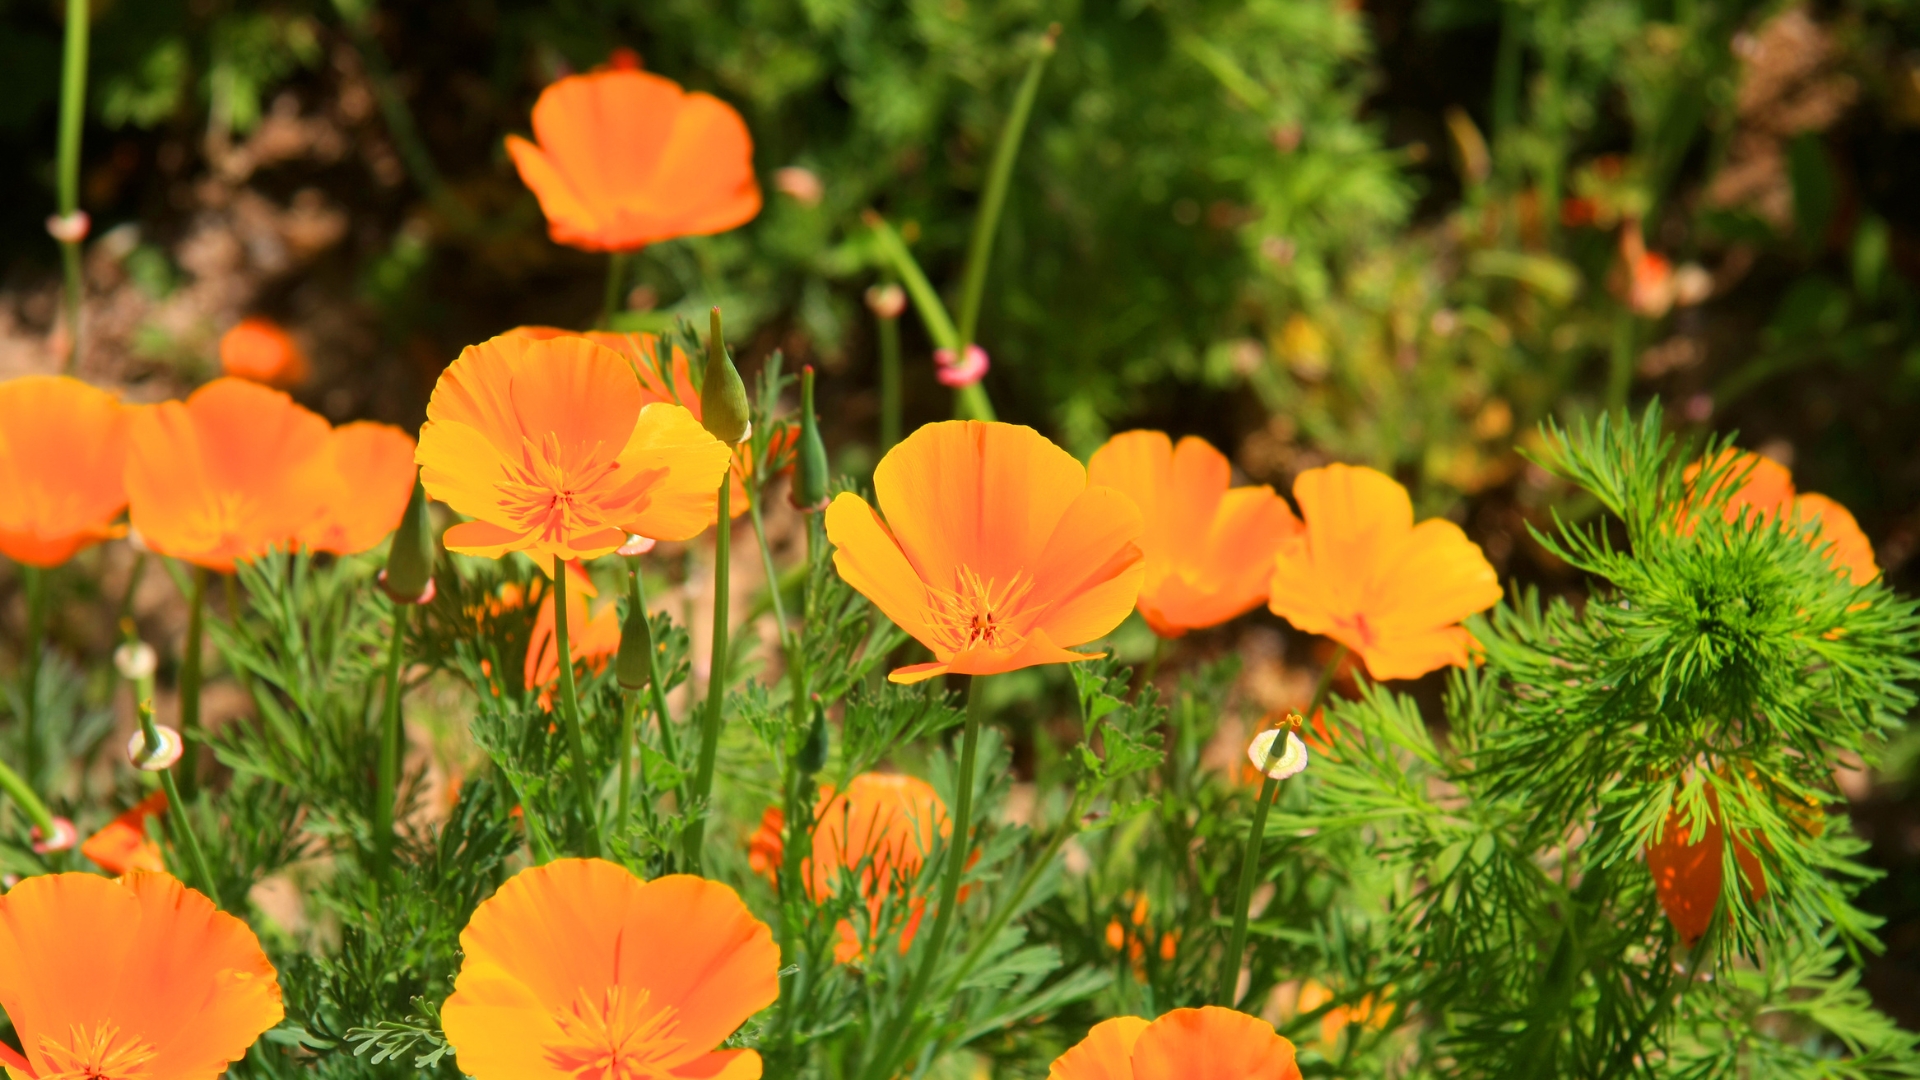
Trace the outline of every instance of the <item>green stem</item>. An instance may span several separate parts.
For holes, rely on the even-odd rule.
[[[602,308],[598,322],[598,326],[603,329],[609,329],[612,317],[622,308],[620,302],[628,272],[631,257],[628,252],[609,252],[608,272]]]
[[[974,222],[965,266],[957,329],[956,358],[963,357],[967,347],[974,342],[994,240],[1002,216],[1014,166],[1031,115],[1045,66],[1055,51],[1059,28],[1055,26],[1044,36],[1017,91],[1011,111],[1001,131],[981,205]]]
[[[51,837],[54,827],[51,812],[21,776],[4,763],[0,761],[0,789],[15,801],[33,825],[37,827],[43,837]]]
[[[218,907],[221,902],[217,880],[191,822],[187,807],[173,774],[173,767],[159,770],[162,786],[168,801],[167,823],[180,847],[184,849],[200,890]],[[160,743],[153,719],[151,699],[138,701],[136,709],[144,740],[144,753],[149,755],[157,751]]]
[[[1148,661],[1137,693],[1152,685],[1157,675],[1167,644],[1167,639],[1163,638],[1156,634],[1154,647]]]
[[[656,642],[648,656],[649,674],[649,692],[660,729],[663,754],[678,768],[679,764],[668,706],[658,663],[660,644]],[[631,569],[630,584],[630,602],[643,611],[648,610],[643,578],[638,557],[634,557]],[[676,793],[682,807],[686,802],[686,792],[682,789]]]
[[[1079,832],[1079,823],[1083,811],[1077,798],[1069,811],[1069,815],[1037,859],[1028,868],[1008,900],[996,910],[983,928],[953,976],[946,982],[946,996],[950,997],[984,957],[1000,933],[1020,909],[1026,897],[1051,865],[1067,841]]]
[[[374,830],[376,877],[383,879],[390,862],[393,843],[393,825],[402,735],[400,703],[401,697],[401,663],[404,639],[412,605],[395,602],[392,633],[387,667],[378,759],[377,786],[374,809]]]
[[[560,710],[562,726],[573,762],[573,774],[582,813],[588,825],[587,842],[589,855],[598,857],[603,849],[597,805],[596,787],[590,763],[587,759],[582,734],[568,633],[566,582],[567,567],[564,559],[556,555],[553,562],[556,648],[558,656]]]
[[[880,448],[882,455],[899,442],[901,437],[901,412],[902,406],[899,322],[898,318],[878,318],[878,327],[880,359]]]
[[[775,617],[779,640],[790,665],[794,650],[780,589],[778,575],[764,528],[760,504],[761,492],[758,483],[750,483],[746,485],[750,519],[755,535],[769,589],[770,604]]]
[[[189,617],[179,679],[179,697],[180,733],[185,745],[185,754],[180,764],[182,775],[181,788],[190,799],[197,792],[202,738],[200,718],[205,602],[208,570],[196,564],[192,570],[189,603]]]
[[[627,825],[630,804],[631,762],[633,751],[633,713],[637,705],[634,698],[623,694],[617,743],[619,751],[615,830],[617,834],[623,833]]]
[[[874,1054],[865,1073],[867,1080],[881,1080],[892,1075],[905,1041],[904,1036],[913,1023],[918,1006],[945,952],[946,942],[955,919],[959,890],[971,847],[970,836],[975,763],[985,700],[981,687],[983,676],[971,676],[959,768],[956,778],[956,807],[935,921],[930,934],[920,943],[922,961],[902,995],[900,1006],[885,1036],[876,1041]]]
[[[728,653],[730,531],[730,476],[723,476],[719,487],[715,550],[713,626],[710,671],[694,786],[690,794],[693,806],[682,806],[683,813],[691,810],[693,816],[686,830],[685,848],[689,872],[698,875],[702,864],[702,849],[710,795],[727,685]]]
[[[874,233],[882,256],[890,263],[912,301],[936,347],[954,349],[959,345],[959,334],[938,295],[896,230],[876,212],[869,211],[864,219]]]
[[[31,788],[39,778],[40,768],[38,717],[38,685],[41,668],[47,617],[46,574],[41,568],[22,564],[21,571],[28,605],[28,620],[26,648],[22,666],[21,711],[23,750],[22,762],[25,781]]]
[[[88,64],[90,3],[86,0],[67,0],[58,140],[58,209],[63,218],[78,211],[80,157],[84,121],[86,80]],[[64,304],[70,341],[63,369],[70,373],[76,364],[81,344],[81,304],[83,289],[80,241],[61,241],[65,279]]]
[[[1233,911],[1234,919],[1227,949],[1222,959],[1221,974],[1215,1001],[1223,1007],[1234,1008],[1237,996],[1240,958],[1244,951],[1251,898],[1258,872],[1258,865],[1265,824],[1280,782],[1266,775],[1257,800],[1242,861]],[[1322,672],[1305,715],[1309,721],[1322,707],[1331,688],[1334,674],[1349,651],[1344,645],[1339,647]],[[1276,737],[1260,770],[1265,774],[1284,750],[1284,740]]]
[[[1628,404],[1639,336],[1639,319],[1630,308],[1622,307],[1615,315],[1614,338],[1609,358],[1606,404],[1609,412],[1622,412]]]

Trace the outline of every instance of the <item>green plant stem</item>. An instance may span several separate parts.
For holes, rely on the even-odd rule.
[[[608,271],[602,308],[598,322],[599,327],[606,329],[610,327],[612,317],[621,309],[620,302],[631,260],[630,252],[609,252]]]
[[[390,864],[393,842],[393,828],[402,735],[401,716],[401,673],[405,634],[413,605],[393,602],[393,624],[387,667],[378,759],[377,786],[374,809],[374,829],[376,877],[383,880]]]
[[[1163,638],[1156,634],[1154,647],[1148,661],[1137,693],[1144,690],[1151,685],[1156,677],[1165,652],[1167,647],[1167,639]]]
[[[880,448],[882,455],[899,442],[901,437],[901,374],[899,322],[898,318],[878,318],[879,355],[880,365]]]
[[[1001,133],[990,170],[981,206],[975,218],[964,272],[954,357],[963,361],[968,347],[976,341],[978,322],[995,237],[1002,216],[1014,166],[1030,118],[1045,67],[1055,51],[1058,26],[1049,29],[1029,65]],[[994,410],[982,386],[978,382],[957,390],[956,416],[981,420],[995,420]]]
[[[188,624],[179,677],[179,697],[180,733],[185,745],[185,752],[181,764],[181,788],[190,799],[197,791],[202,737],[200,719],[204,615],[208,570],[195,564],[191,572]]]
[[[46,572],[37,567],[22,564],[20,568],[28,607],[27,637],[22,662],[20,695],[21,711],[22,765],[25,781],[31,789],[40,774],[38,717],[39,713],[38,685],[42,662],[47,617]]]
[[[917,1010],[937,967],[945,955],[946,942],[955,919],[959,890],[971,848],[970,839],[973,786],[979,734],[985,708],[981,685],[984,676],[971,676],[959,767],[956,778],[955,813],[935,920],[930,934],[921,942],[921,961],[901,997],[899,1008],[885,1035],[877,1040],[865,1074],[866,1080],[884,1080],[892,1074]]]
[[[89,0],[67,0],[57,155],[58,181],[58,211],[64,218],[78,211],[80,157],[84,120],[89,44]],[[68,352],[63,362],[64,371],[73,371],[81,349],[81,304],[84,286],[81,261],[81,241],[61,241],[64,276],[64,306],[69,336]]]
[[[23,778],[4,762],[0,762],[0,791],[4,791],[20,808],[34,826],[38,828],[43,837],[51,837],[54,827],[51,812]]]
[[[1222,1007],[1233,1008],[1236,1002],[1240,961],[1245,945],[1251,898],[1256,880],[1265,824],[1280,782],[1265,775],[1256,804],[1241,865],[1233,910],[1233,922],[1227,949],[1223,956],[1220,980],[1215,1000]],[[1344,644],[1335,653],[1321,673],[1311,701],[1304,715],[1309,720],[1322,707],[1331,688],[1334,675],[1349,651]],[[1260,771],[1265,774],[1284,750],[1283,738],[1275,738]]]
[[[656,642],[648,655],[649,693],[660,728],[662,749],[668,759],[678,766],[675,738],[658,662],[660,643]],[[643,578],[639,558],[635,557],[631,565],[630,588],[630,601],[643,611],[648,610]],[[685,790],[677,790],[676,795],[683,807],[685,804]]]
[[[882,255],[892,265],[936,347],[954,349],[959,343],[958,332],[937,293],[896,230],[876,212],[869,211],[864,219],[873,231]]]
[[[588,825],[586,838],[589,855],[598,857],[603,849],[596,792],[591,765],[587,760],[579,715],[579,709],[568,632],[565,560],[556,554],[553,565],[556,645],[559,670],[559,690],[561,723],[573,761],[573,774],[581,811]]]
[[[217,907],[221,903],[217,880],[191,822],[187,807],[173,774],[173,767],[159,770],[159,778],[168,801],[166,820],[172,835],[186,853],[188,861],[197,880],[196,885]],[[144,739],[143,752],[148,755],[154,753],[160,745],[152,714],[151,699],[138,701],[136,708]]]
[[[713,623],[710,669],[694,786],[690,794],[693,806],[683,806],[681,811],[693,814],[685,834],[685,851],[690,874],[699,874],[702,864],[702,849],[710,795],[727,687],[729,617],[730,613],[730,494],[731,478],[728,474],[720,482],[716,524]]]
[[[745,485],[748,497],[749,518],[754,531],[768,585],[770,605],[776,620],[778,636],[783,652],[788,654],[789,664],[794,649],[780,588],[778,575],[764,527],[760,504],[762,493],[757,484],[751,483]]]
[[[631,765],[633,746],[633,712],[638,705],[632,696],[623,694],[617,743],[619,755],[617,775],[617,788],[615,822],[616,834],[626,829],[630,805]]]
[[[1639,337],[1639,318],[1632,310],[1623,306],[1615,315],[1614,338],[1609,356],[1608,377],[1606,392],[1606,405],[1609,412],[1622,412],[1628,404]]]

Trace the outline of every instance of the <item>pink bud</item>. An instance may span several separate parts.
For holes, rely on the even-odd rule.
[[[824,184],[813,171],[800,166],[790,166],[775,170],[774,179],[775,188],[805,206],[812,207],[818,205],[824,197]]]
[[[904,290],[896,284],[886,284],[870,287],[866,292],[865,297],[867,305],[876,316],[883,319],[896,319],[904,313],[907,300]]]
[[[35,853],[44,854],[69,850],[77,844],[79,838],[75,825],[69,820],[63,817],[53,817],[52,822],[52,836],[42,839],[42,830],[37,825],[31,829],[32,849]]]
[[[77,210],[70,214],[49,216],[46,221],[47,232],[55,239],[63,243],[77,243],[85,239],[90,231],[90,217],[85,211]]]
[[[184,751],[184,741],[178,732],[166,725],[154,724],[158,747],[149,755],[143,730],[136,729],[129,739],[126,748],[130,763],[142,771],[159,772],[169,768],[180,759]]]
[[[979,345],[968,345],[963,362],[956,363],[951,349],[935,349],[936,377],[944,385],[954,389],[972,385],[980,381],[989,370],[990,364],[987,353]]]

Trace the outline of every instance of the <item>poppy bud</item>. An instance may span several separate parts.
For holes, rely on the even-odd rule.
[[[50,835],[44,835],[42,830],[37,824],[30,829],[31,847],[36,854],[46,854],[65,851],[74,847],[79,839],[77,828],[71,820],[63,817],[53,817],[51,821]]]
[[[1273,779],[1282,780],[1304,771],[1308,763],[1308,751],[1303,742],[1291,728],[1265,730],[1256,736],[1249,747],[1248,755],[1255,767]],[[1285,740],[1282,753],[1273,754],[1273,742],[1284,735]]]
[[[412,494],[392,539],[387,566],[381,578],[382,587],[397,603],[424,603],[432,583],[432,572],[436,554],[436,546],[428,510],[428,499],[417,475]]]
[[[815,372],[810,365],[802,370],[802,403],[800,433],[797,451],[797,470],[794,489],[794,501],[804,511],[824,510],[828,503],[828,460],[817,422],[814,403]]]
[[[155,772],[164,771],[180,760],[184,751],[184,742],[179,732],[165,725],[154,724],[157,747],[149,751],[143,730],[135,729],[127,743],[126,750],[130,763],[142,771]],[[142,703],[142,708],[150,713],[151,703]]]
[[[619,684],[625,689],[637,691],[645,689],[651,681],[651,660],[653,647],[649,622],[644,605],[639,602],[637,593],[630,592],[628,610],[622,625],[620,641],[616,662],[616,674]]]
[[[824,707],[817,699],[813,704],[813,721],[796,763],[802,776],[811,776],[819,772],[826,763],[829,751],[829,731]]]
[[[714,307],[711,312],[708,360],[701,392],[701,421],[706,430],[716,438],[729,445],[736,445],[747,440],[751,433],[749,406],[744,383],[729,357],[723,340],[720,308]]]

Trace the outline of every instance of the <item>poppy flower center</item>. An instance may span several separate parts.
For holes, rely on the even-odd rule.
[[[545,540],[559,542],[569,536],[613,526],[600,497],[609,478],[620,468],[618,460],[603,457],[604,443],[563,447],[556,432],[547,432],[539,443],[523,436],[521,461],[507,464],[507,478],[499,484],[501,508],[527,533],[537,533]]]
[[[1011,650],[1023,643],[1026,636],[1024,627],[1031,624],[1031,618],[1020,619],[1020,626],[1013,625],[1015,615],[1031,615],[1019,608],[1032,590],[1035,579],[1017,572],[1003,587],[967,567],[960,567],[955,573],[953,590],[945,590],[931,584],[926,585],[929,604],[928,623],[941,644],[956,654],[979,648]]]
[[[611,986],[597,1004],[583,988],[574,1004],[552,1014],[565,1037],[544,1047],[548,1063],[578,1080],[649,1080],[666,1075],[666,1068],[684,1057],[685,1040],[676,1036],[678,1025],[677,1010],[671,1006],[649,1009],[650,992]]]
[[[39,1047],[51,1070],[41,1075],[40,1080],[138,1080],[148,1075],[150,1064],[156,1055],[152,1044],[137,1039],[122,1038],[120,1029],[110,1023],[103,1023],[90,1030],[81,1025],[72,1025],[67,1044],[62,1045],[50,1036],[42,1036]]]

